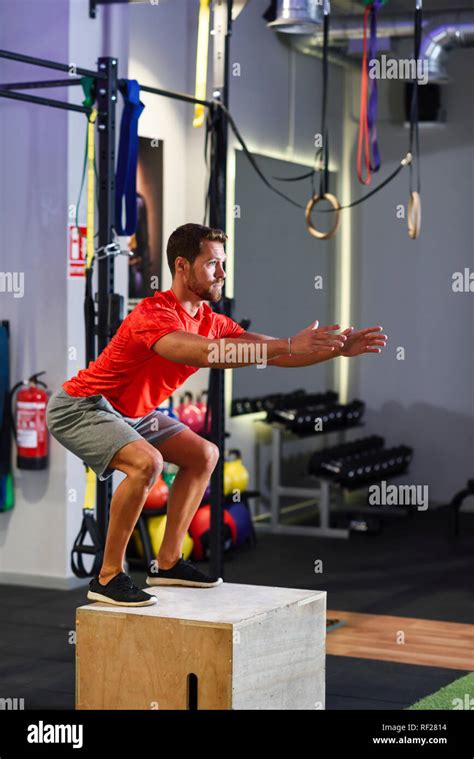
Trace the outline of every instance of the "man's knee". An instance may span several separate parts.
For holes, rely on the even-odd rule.
[[[151,452],[141,453],[134,462],[133,471],[133,475],[146,483],[147,487],[151,488],[163,470],[163,458],[158,451],[149,451]]]
[[[215,468],[219,458],[220,452],[218,446],[211,442],[205,441],[202,447],[201,452],[201,457],[200,466],[204,467],[207,470],[212,472]]]

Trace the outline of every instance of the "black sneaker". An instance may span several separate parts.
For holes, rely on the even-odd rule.
[[[202,572],[193,564],[190,561],[184,560],[182,555],[175,565],[168,569],[160,569],[155,560],[150,566],[146,582],[148,586],[165,585],[172,585],[202,587],[211,587],[219,585],[223,582],[222,578],[215,576],[209,576]]]
[[[121,572],[104,585],[99,584],[98,577],[93,578],[90,583],[87,598],[91,600],[108,603],[121,606],[141,606],[152,605],[156,603],[156,598],[148,593],[143,591],[135,585],[131,577],[123,572]]]

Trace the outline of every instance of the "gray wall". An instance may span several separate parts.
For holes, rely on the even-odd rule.
[[[452,274],[472,265],[473,239],[473,141],[474,85],[471,75],[474,56],[473,50],[455,51],[450,57],[449,70],[453,80],[442,89],[447,109],[447,125],[421,128],[422,214],[422,235],[416,242],[409,239],[405,221],[396,218],[396,206],[408,203],[409,179],[407,170],[389,186],[354,213],[353,268],[357,321],[363,325],[382,323],[390,338],[384,356],[359,360],[352,376],[352,390],[370,403],[369,428],[384,434],[390,444],[404,443],[413,446],[416,453],[409,482],[429,485],[431,500],[445,502],[474,475],[472,459],[474,410],[473,317],[472,293],[452,293]],[[408,134],[387,99],[383,97],[379,133],[385,173],[403,157],[407,150]],[[398,346],[405,347],[406,357],[403,362],[395,359]],[[382,94],[390,92],[390,83],[381,83]],[[362,190],[354,186],[354,197],[358,197]]]
[[[308,234],[304,220],[304,212],[273,192],[260,181],[243,151],[237,151],[235,200],[241,216],[235,218],[235,244],[237,253],[235,271],[236,319],[247,317],[251,319],[250,331],[278,337],[289,337],[318,319],[321,326],[334,322],[333,308],[334,274],[331,255],[334,251],[334,240],[320,243]],[[254,366],[233,371],[233,398],[255,397],[277,392],[288,392],[301,387],[310,392],[326,391],[332,380],[332,369],[330,361],[317,366],[292,369],[270,366],[258,368]],[[253,154],[265,176],[294,177],[307,173],[309,167]],[[304,207],[310,194],[310,180],[294,183],[283,183],[272,180],[275,186]],[[322,277],[322,289],[315,289],[315,276]]]

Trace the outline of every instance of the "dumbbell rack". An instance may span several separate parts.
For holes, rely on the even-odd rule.
[[[312,488],[308,487],[286,486],[281,483],[281,467],[284,433],[292,440],[301,438],[289,431],[282,425],[278,423],[271,423],[272,439],[272,453],[271,460],[272,464],[271,483],[271,511],[258,517],[269,516],[269,522],[265,523],[258,521],[255,525],[257,531],[283,534],[339,538],[346,539],[351,535],[349,529],[330,527],[331,490],[335,492],[338,502],[342,504],[343,491],[341,487],[333,482],[328,478],[318,477],[319,486]],[[280,499],[285,496],[317,499],[320,518],[320,527],[289,525],[281,524],[280,517]],[[358,423],[353,425],[348,425],[340,430],[335,430],[326,434],[338,434],[340,443],[345,442],[345,431],[351,429],[364,426]],[[268,422],[264,423],[268,426]]]

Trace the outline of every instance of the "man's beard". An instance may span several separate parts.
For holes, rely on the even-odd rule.
[[[209,287],[205,288],[199,285],[195,277],[191,275],[187,284],[188,289],[190,290],[202,300],[206,301],[217,302],[221,300],[222,296],[222,288],[217,286],[211,285]]]

